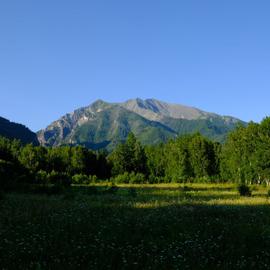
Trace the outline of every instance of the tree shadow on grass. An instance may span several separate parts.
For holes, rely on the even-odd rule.
[[[181,184],[177,185],[179,186],[166,187],[162,186],[148,186],[136,187],[135,185],[135,188],[138,188],[146,190],[160,190],[160,191],[164,190],[175,191],[179,190],[184,191],[232,191],[236,189],[237,188],[233,186],[229,187],[223,186],[225,187],[219,186],[214,187],[216,186],[197,187],[193,187],[189,185]]]

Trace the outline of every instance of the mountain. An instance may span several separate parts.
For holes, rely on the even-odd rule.
[[[90,148],[95,149],[106,148],[111,149],[118,143],[126,138],[129,132],[133,132],[143,144],[152,144],[166,141],[179,135],[190,133],[199,132],[210,138],[221,142],[225,140],[227,134],[232,130],[240,123],[245,123],[238,119],[227,116],[221,116],[213,113],[209,113],[195,108],[176,104],[172,104],[153,99],[133,99],[122,103],[110,103],[99,100],[86,107],[81,108],[64,116],[50,125],[45,129],[38,132],[38,137],[39,141],[42,145],[53,146],[57,146],[65,144],[72,145],[84,145]]]
[[[132,111],[150,120],[156,121],[160,121],[165,117],[176,119],[180,119],[193,120],[201,118],[208,118],[212,116],[217,116],[217,115],[205,112],[201,110],[192,107],[182,106],[184,105],[166,103],[158,100],[153,99],[149,99],[143,100],[138,98],[136,99],[132,99],[120,104],[120,105],[128,110]]]
[[[20,140],[23,144],[26,144],[31,143],[35,145],[39,145],[39,142],[36,134],[26,127],[24,125],[12,122],[4,118],[0,117],[0,136],[2,136],[11,139],[16,139]]]
[[[221,116],[217,114],[208,112],[192,107],[176,104],[172,104],[153,99],[148,99],[144,100],[137,98],[138,99],[129,100],[121,104],[121,106],[140,115],[145,118],[150,120],[159,122],[175,131],[178,135],[199,132],[211,139],[222,142],[226,139],[226,135],[239,124],[245,124],[245,122],[230,116]]]

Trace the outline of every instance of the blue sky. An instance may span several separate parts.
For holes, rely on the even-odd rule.
[[[258,121],[270,113],[269,101],[270,97],[270,1],[232,0],[101,0],[31,0],[9,0],[0,2],[0,115],[14,121],[23,123],[35,131],[46,126],[64,114],[82,106],[88,105],[98,98],[108,101],[122,101],[135,97],[160,99],[165,101],[194,106],[208,111],[235,116],[247,121],[251,120]]]

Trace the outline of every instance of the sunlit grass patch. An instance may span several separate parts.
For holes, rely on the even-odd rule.
[[[255,197],[249,198],[244,197],[244,198],[226,199],[213,199],[208,201],[207,204],[212,205],[233,205],[237,206],[238,205],[243,206],[247,206],[266,205],[270,205],[270,201],[268,198],[262,197]]]

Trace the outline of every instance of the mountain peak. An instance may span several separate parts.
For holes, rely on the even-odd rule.
[[[111,104],[103,100],[99,99],[95,101],[88,107],[92,109],[90,110],[97,112],[95,111],[100,111],[108,107],[109,106],[111,106]]]
[[[98,106],[106,104],[109,104],[107,102],[101,99],[99,99],[95,100],[93,103],[92,102],[90,106]]]
[[[92,104],[97,103],[107,103],[107,102],[101,99],[99,99],[95,100]]]

